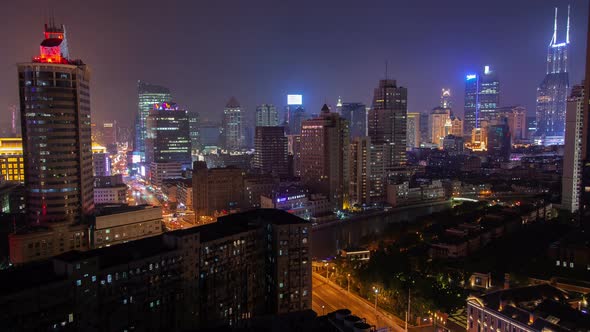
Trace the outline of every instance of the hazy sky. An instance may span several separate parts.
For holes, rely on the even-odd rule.
[[[89,64],[93,73],[91,84],[93,122],[115,120],[130,125],[137,111],[137,79],[167,86],[171,89],[176,102],[206,119],[218,120],[226,101],[233,95],[249,110],[262,103],[273,103],[282,108],[286,102],[286,93],[302,93],[309,112],[317,112],[323,103],[335,104],[339,95],[346,101],[370,102],[373,89],[384,76],[384,61],[389,61],[389,76],[409,90],[409,111],[426,111],[437,105],[441,88],[450,87],[454,95],[455,112],[462,114],[464,75],[489,63],[501,79],[501,105],[523,104],[534,114],[536,87],[544,77],[547,46],[552,36],[553,6],[559,6],[561,27],[564,32],[567,5],[572,4],[570,63],[570,83],[579,83],[583,76],[588,6],[588,0],[505,0],[485,1],[463,0],[396,0],[382,1],[360,0],[265,1],[251,0],[134,1],[130,0],[66,0],[10,1],[0,10],[0,124],[6,126],[9,106],[18,103],[16,63],[28,61],[37,54],[46,14],[53,11],[57,22],[66,24],[71,55]]]

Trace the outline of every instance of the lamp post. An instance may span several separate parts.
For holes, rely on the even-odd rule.
[[[375,298],[375,311],[377,311],[377,302],[378,292],[379,292],[377,288],[374,288]]]
[[[347,285],[348,293],[350,293],[350,276],[351,276],[349,272],[347,275]]]
[[[324,264],[326,265],[324,265],[326,269],[326,281],[328,284],[329,280],[328,274],[329,270],[328,265],[330,264],[326,263]]]
[[[322,305],[322,315],[325,315],[325,307],[326,306]]]

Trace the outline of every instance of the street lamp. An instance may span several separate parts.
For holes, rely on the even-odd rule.
[[[379,292],[377,288],[374,287],[375,299],[375,311],[377,311],[377,302],[378,292]]]
[[[328,265],[330,264],[326,263],[325,264],[324,266],[326,267],[326,280],[328,284],[329,280],[328,274],[329,270]]]
[[[347,283],[348,293],[350,293],[350,276],[351,276],[349,272],[347,275]]]
[[[322,305],[322,315],[325,315],[325,307],[326,306]]]

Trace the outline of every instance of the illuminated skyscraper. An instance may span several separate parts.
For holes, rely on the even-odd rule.
[[[336,113],[330,112],[328,106],[324,104],[319,117],[303,121],[301,132],[301,156],[300,164],[302,181],[315,192],[326,194],[335,208],[340,209],[347,206],[348,202],[349,169],[349,142],[348,123]]]
[[[258,126],[255,130],[255,151],[253,163],[253,167],[263,174],[272,174],[280,176],[287,176],[289,172],[288,157],[288,140],[284,132],[284,127]]]
[[[408,149],[420,147],[421,139],[421,132],[420,134],[421,126],[421,113],[415,112],[417,113],[407,113],[407,145]]]
[[[189,122],[189,127],[191,143],[191,148],[193,149],[197,149],[201,148],[200,143],[200,132],[199,130],[200,126],[199,117],[199,113],[197,112],[188,112]]]
[[[586,147],[586,143],[583,139],[584,121],[584,85],[574,85],[572,92],[567,104],[565,138],[565,144],[563,162],[562,193],[562,207],[567,210],[573,213],[577,212],[580,208],[582,189],[583,152]]]
[[[275,106],[271,104],[262,104],[257,107],[256,112],[256,127],[265,126],[269,126],[273,127],[279,125],[279,119],[278,112]]]
[[[496,111],[499,106],[500,88],[500,84],[495,74],[490,68],[490,66],[484,66],[484,73],[474,74],[470,74],[466,76],[464,115],[464,130],[467,135],[471,135],[473,128],[480,128],[480,120],[491,120],[496,118]]]
[[[180,109],[175,103],[162,103],[160,104],[154,104],[153,108],[146,119],[147,128],[146,149],[146,162],[167,163],[179,163],[184,168],[188,168],[192,167],[191,152],[190,125],[188,112]]]
[[[487,133],[488,137],[487,142],[487,146],[488,156],[494,160],[503,161],[508,161],[510,157],[511,147],[511,139],[510,130],[508,124],[508,119],[504,117],[501,118],[492,122],[494,124],[490,124],[487,129]]]
[[[536,136],[545,144],[556,143],[563,143],[565,128],[566,106],[567,93],[569,88],[568,60],[569,36],[570,22],[568,5],[568,15],[565,42],[558,43],[557,7],[555,11],[554,32],[548,48],[546,76],[537,89],[537,106],[536,110],[537,128]]]
[[[138,113],[136,119],[136,128],[135,145],[134,150],[144,156],[146,151],[145,142],[147,135],[147,127],[146,120],[155,103],[159,104],[171,101],[171,94],[169,89],[165,87],[151,84],[142,81],[138,81]]]
[[[284,121],[286,129],[288,129],[288,133],[292,135],[296,135],[301,133],[301,122],[305,119],[306,115],[305,110],[303,106],[302,99],[302,95],[287,95],[287,105],[285,109],[285,121]]]
[[[66,221],[73,222],[92,214],[94,209],[91,141],[90,94],[89,88],[90,70],[82,61],[69,59],[68,55],[65,28],[51,24],[45,26],[45,37],[40,46],[40,55],[28,63],[18,63],[18,69],[21,122],[23,141],[26,207],[30,220],[37,223]]]
[[[339,107],[341,116],[349,122],[350,130],[350,134],[351,138],[358,137],[362,137],[367,135],[366,122],[367,117],[366,106],[361,103],[347,103],[349,102],[342,103],[339,98]]]
[[[442,139],[451,133],[451,128],[447,124],[451,125],[451,114],[450,109],[436,108],[429,114],[429,123],[428,123],[430,135],[430,142],[437,145],[437,146],[442,147]]]
[[[452,107],[451,97],[451,93],[450,89],[447,89],[443,88],[441,94],[441,96],[440,107],[444,109],[451,109]]]
[[[395,80],[384,79],[386,80],[380,80],[379,85],[374,91],[373,104],[368,116],[368,135],[371,139],[371,143],[375,145],[386,144],[385,159],[385,168],[388,173],[399,167],[405,166],[407,159],[406,153],[407,109],[407,89],[397,85]]]
[[[238,150],[244,147],[244,136],[242,120],[242,109],[235,97],[231,97],[224,110],[223,121],[223,131],[224,145],[227,150]]]
[[[506,117],[508,120],[508,125],[510,129],[511,137],[513,143],[521,142],[527,138],[527,123],[526,118],[527,110],[522,106],[512,106],[508,107],[503,107],[498,109],[498,117]]]

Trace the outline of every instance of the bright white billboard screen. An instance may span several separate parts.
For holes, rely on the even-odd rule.
[[[302,105],[302,95],[287,95],[287,104],[290,105]]]

